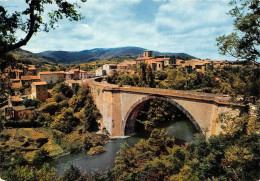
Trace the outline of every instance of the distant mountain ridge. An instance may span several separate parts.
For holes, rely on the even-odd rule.
[[[140,55],[142,55],[144,48],[138,47],[121,47],[117,48],[97,48],[89,50],[77,51],[46,51],[39,53],[37,53],[38,56],[60,63],[70,64],[75,63],[82,63],[101,60],[108,60],[121,57],[130,56],[134,58],[136,58]],[[186,59],[184,60],[189,59],[196,58],[196,57],[189,55],[185,53],[162,53],[157,51],[153,51],[156,56],[170,56],[174,55],[177,58]]]

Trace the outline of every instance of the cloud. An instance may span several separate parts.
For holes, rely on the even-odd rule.
[[[200,58],[225,59],[230,57],[223,57],[218,54],[215,40],[218,36],[232,32],[232,19],[226,13],[229,9],[227,0],[133,0],[88,0],[87,3],[79,3],[81,7],[80,11],[87,18],[79,22],[73,22],[66,20],[59,21],[59,27],[55,30],[48,33],[43,32],[39,32],[24,48],[30,51],[37,52],[48,50],[57,50],[78,51],[87,49],[103,47],[105,48],[125,46],[138,46],[149,49],[165,52],[185,52]],[[49,11],[53,6],[48,6]],[[10,5],[12,0],[8,0]]]

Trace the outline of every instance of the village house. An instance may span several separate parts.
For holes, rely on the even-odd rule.
[[[114,73],[117,69],[117,65],[115,64],[107,64],[103,65],[103,70],[105,70],[107,75],[110,75]]]
[[[48,97],[48,89],[47,84],[44,80],[43,82],[33,82],[31,86],[31,97],[37,99],[41,101],[45,101]]]
[[[126,60],[118,64],[117,65],[117,70],[120,71],[124,71],[133,69],[136,65],[136,61]]]
[[[21,81],[18,79],[11,79],[11,86],[12,94],[13,96],[20,95],[23,93],[23,87]]]
[[[35,66],[36,65],[28,65],[28,67],[27,74],[30,75],[37,75],[37,70]]]
[[[39,76],[41,81],[45,81],[48,84],[54,84],[58,82],[59,81],[64,79],[64,72],[60,71],[62,72],[39,72]]]
[[[86,72],[87,77],[88,78],[86,79],[91,78],[95,77],[95,74],[91,72]]]
[[[23,70],[17,69],[13,69],[15,70],[11,70],[14,72],[16,80],[17,79],[21,79],[22,78],[20,77],[25,75]]]
[[[8,116],[9,116],[16,119],[17,118],[21,118],[21,119],[25,117],[26,116],[27,116],[33,112],[33,108],[26,108],[23,104],[23,99],[19,96],[12,96],[8,101],[8,106],[6,106],[5,111],[5,115]]]
[[[151,66],[152,70],[155,71],[159,71],[163,70],[168,66],[174,64],[174,62],[175,58],[173,56],[169,57],[154,57],[154,55],[152,51],[148,50],[144,50],[143,52],[143,56],[139,57],[134,61],[136,61],[136,65],[140,66],[141,63],[145,63]]]
[[[66,80],[65,83],[71,88],[75,88],[78,84],[79,86],[82,85],[83,81],[81,80]]]
[[[194,59],[190,59],[192,60],[188,60],[183,63],[182,61],[181,66],[182,67],[184,68],[189,72],[193,71],[191,70],[200,71],[207,71],[212,70],[213,66],[213,61],[209,60],[204,60]]]
[[[106,70],[103,70],[101,67],[95,71],[95,75],[98,76],[102,76],[106,75]]]
[[[22,87],[23,86],[25,88],[29,88],[31,86],[32,82],[39,82],[40,80],[39,76],[21,76]]]
[[[21,98],[18,94],[17,96],[11,96],[11,98],[9,100],[8,105],[9,107],[18,106],[22,105],[23,100]]]
[[[80,74],[81,76],[80,71],[79,69],[72,69],[67,73],[70,73],[71,77],[71,79],[78,80],[80,79]]]
[[[11,112],[12,110],[11,115],[11,117],[15,118],[19,118],[21,119],[27,117],[34,112],[34,108],[26,108],[26,107],[22,105],[23,106],[18,106],[12,107]]]
[[[71,69],[71,70],[65,73],[65,80],[79,80],[86,79],[90,78],[94,76],[93,73],[84,71],[79,69]]]

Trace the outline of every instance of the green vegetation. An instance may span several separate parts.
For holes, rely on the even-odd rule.
[[[105,147],[101,146],[96,146],[98,147],[94,147],[90,148],[90,150],[86,153],[90,155],[98,154],[102,153],[106,151]]]
[[[155,128],[162,127],[170,122],[174,121],[176,117],[181,116],[180,111],[177,110],[174,106],[167,102],[159,100],[149,100],[143,105],[143,109],[139,112],[136,119],[138,123],[141,123],[144,127],[144,129],[150,131],[154,129]]]
[[[84,150],[89,151],[91,148],[91,154],[99,153],[104,150],[103,146],[108,139],[108,136],[96,134],[90,132],[99,130],[99,124],[97,121],[101,116],[94,103],[93,102],[89,87],[85,85],[73,91],[70,87],[63,83],[59,83],[51,90],[51,97],[44,103],[40,102],[37,100],[28,99],[23,102],[26,107],[32,107],[36,108],[34,113],[15,120],[1,116],[1,129],[7,126],[14,128],[7,129],[5,128],[1,133],[0,148],[0,156],[1,160],[0,169],[4,173],[1,173],[1,177],[11,180],[16,177],[19,180],[38,180],[44,172],[50,170],[50,174],[45,176],[51,179],[54,174],[55,177],[55,170],[48,166],[44,166],[45,163],[49,163],[52,159],[52,157],[67,152],[75,153]],[[97,149],[92,149],[93,147],[97,147]]]
[[[233,8],[227,13],[234,18],[234,30],[231,34],[222,36],[217,39],[217,44],[219,48],[220,53],[224,55],[228,54],[239,59],[245,60],[249,63],[256,61],[260,56],[260,51],[259,47],[260,43],[259,37],[260,37],[259,27],[260,11],[259,13],[260,6],[260,2],[257,0],[231,0],[229,4]]]
[[[226,126],[222,129],[226,132],[217,136],[213,135],[207,141],[204,136],[198,136],[194,142],[188,143],[182,147],[175,145],[173,139],[169,138],[164,130],[154,130],[149,139],[139,141],[139,143],[133,147],[126,145],[122,147],[116,159],[116,164],[113,170],[115,180],[259,180],[260,176],[259,171],[259,145],[259,120],[250,118],[246,115],[237,118],[231,119],[226,115],[219,119]]]
[[[51,29],[55,29],[56,23],[65,17],[72,21],[78,21],[82,19],[82,15],[77,12],[77,5],[73,3],[57,1],[41,1],[34,0],[30,1],[23,2],[26,8],[21,10],[20,12],[17,11],[10,14],[7,8],[0,6],[0,17],[1,27],[0,32],[1,30],[0,39],[1,43],[0,44],[0,54],[1,56],[9,52],[27,44],[31,37],[39,31],[43,31],[47,32]],[[21,31],[25,33],[25,38],[19,39],[15,36],[17,31]],[[46,9],[47,4],[53,4],[53,8],[58,10],[53,11],[50,9]],[[47,12],[48,18],[43,17],[43,12],[48,11],[50,12]],[[86,0],[82,0],[83,3]],[[21,18],[26,17],[27,19]]]
[[[40,104],[40,101],[36,99],[25,99],[23,102],[24,106],[27,107],[31,107],[38,108]]]
[[[131,180],[174,180],[187,181],[214,180],[218,181],[233,180],[249,180],[256,181],[260,179],[259,168],[259,138],[259,117],[255,118],[251,118],[247,115],[231,119],[228,115],[223,115],[218,118],[223,124],[223,128],[224,134],[214,135],[207,139],[202,135],[197,135],[197,139],[193,142],[187,143],[183,146],[177,145],[174,139],[169,137],[164,129],[154,129],[148,139],[142,139],[135,145],[131,147],[125,143],[117,154],[114,168],[103,173],[95,173],[88,175],[81,173],[78,169],[73,166],[67,170],[65,175],[71,175],[67,178],[71,177],[75,180],[120,180],[124,181]],[[65,180],[65,176],[61,177]]]

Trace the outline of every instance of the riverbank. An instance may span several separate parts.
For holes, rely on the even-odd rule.
[[[77,167],[83,172],[90,174],[94,171],[98,171],[103,172],[114,167],[115,163],[115,159],[119,150],[120,150],[123,145],[127,144],[132,146],[139,142],[140,139],[145,139],[150,136],[139,134],[130,137],[126,137],[118,138],[118,137],[110,139],[104,146],[106,150],[105,152],[95,155],[89,156],[86,152],[82,152],[74,154],[71,154],[56,158],[51,164],[52,166],[56,168],[57,172],[57,176],[62,175],[66,170],[72,164]],[[164,128],[169,132],[169,136],[175,137],[175,143],[179,145],[183,145],[187,141],[191,141],[194,139],[193,134],[196,133],[196,130],[188,120],[179,120],[168,125]]]

